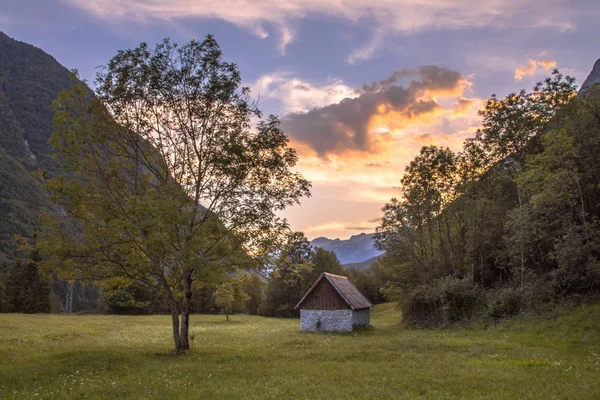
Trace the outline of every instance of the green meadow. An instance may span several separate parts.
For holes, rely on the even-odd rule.
[[[230,323],[222,316],[195,315],[192,322],[193,350],[186,356],[169,355],[172,345],[170,338],[170,316],[26,315],[0,314],[0,399],[121,399],[204,399],[208,398],[287,399],[387,398],[394,399],[482,398],[493,399],[600,399],[600,305],[582,305],[572,308],[559,308],[551,313],[538,316],[524,316],[490,326],[477,325],[439,330],[405,329],[400,324],[400,315],[389,303],[375,307],[371,329],[350,334],[317,334],[299,333],[299,320],[235,315]]]

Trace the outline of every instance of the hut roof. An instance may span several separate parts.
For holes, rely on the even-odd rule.
[[[324,272],[305,294],[295,307],[295,309],[298,309],[304,301],[319,283],[321,280],[326,279],[334,288],[342,298],[351,308],[353,310],[368,308],[372,307],[372,305],[366,298],[345,276],[336,275]]]

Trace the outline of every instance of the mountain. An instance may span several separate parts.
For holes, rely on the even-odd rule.
[[[580,91],[580,92],[584,91],[595,84],[600,83],[600,59],[598,59],[595,63],[592,70],[586,79],[581,86]]]
[[[15,244],[11,241],[14,235],[31,236],[37,224],[40,210],[49,204],[47,196],[41,182],[36,176],[40,170],[52,174],[57,171],[58,165],[52,158],[52,149],[47,142],[52,132],[53,115],[52,102],[61,90],[67,89],[70,85],[70,72],[52,57],[40,49],[29,44],[17,41],[0,32],[0,263],[15,256]]]
[[[342,264],[357,263],[370,259],[383,253],[374,247],[373,233],[367,234],[362,232],[361,234],[352,236],[351,238],[346,240],[334,239],[330,239],[323,237],[316,238],[310,242],[313,247],[320,247],[335,253]]]
[[[349,269],[364,270],[368,268],[374,263],[378,260],[379,256],[376,256],[369,259],[359,262],[344,264],[341,266],[345,269]]]

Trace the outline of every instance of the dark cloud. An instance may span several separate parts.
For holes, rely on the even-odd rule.
[[[357,230],[366,231],[372,229],[372,227],[356,226],[346,226],[348,227],[344,227],[344,229],[349,230]]]
[[[301,84],[297,84],[295,87],[296,89],[304,91],[310,91],[311,89],[307,85]]]
[[[446,67],[442,67],[434,65],[420,66],[419,69],[420,81],[411,81],[411,86],[417,88],[432,90],[438,90],[450,91],[455,89],[463,79],[462,73],[450,69]]]
[[[370,220],[369,220],[366,222],[372,223],[376,223],[381,221],[381,218],[375,218]]]
[[[460,86],[464,77],[458,72],[441,66],[422,66],[415,70],[397,70],[388,78],[362,87],[357,98],[346,98],[339,103],[320,108],[316,108],[306,113],[292,113],[282,119],[283,129],[296,141],[309,145],[321,157],[350,150],[368,151],[373,150],[374,142],[385,142],[391,140],[390,132],[369,132],[369,122],[373,116],[391,111],[399,113],[400,120],[415,118],[422,114],[430,113],[441,106],[433,100],[418,100],[425,91],[444,91],[453,90]],[[419,76],[419,80],[413,80],[406,86],[394,85],[407,76]],[[385,104],[385,112],[378,108]]]
[[[409,85],[414,88],[418,88],[440,90],[452,90],[463,78],[461,73],[448,68],[435,65],[420,66],[418,69],[406,69],[394,71],[389,77],[378,82],[373,81],[371,84],[364,83],[361,87],[360,93],[371,93],[386,90],[400,82],[405,78],[413,76],[418,76],[420,80],[412,80]]]
[[[370,85],[365,82],[361,87],[362,93],[370,93],[375,92],[386,89],[393,85],[404,78],[410,76],[414,76],[418,74],[418,70],[399,70],[394,72],[387,78],[378,82],[373,81]]]

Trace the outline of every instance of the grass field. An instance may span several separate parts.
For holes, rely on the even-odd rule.
[[[400,316],[391,305],[376,306],[372,320],[373,329],[351,334],[305,334],[298,332],[299,320],[241,316],[234,316],[232,322],[226,323],[223,316],[193,316],[193,351],[187,356],[167,356],[171,348],[169,316],[81,316],[0,314],[0,398],[35,399],[83,398],[182,399],[227,398],[273,399],[307,398],[311,399],[364,398],[415,399],[419,398],[560,399],[600,399],[600,305],[589,305],[568,309],[564,308],[543,316],[522,317],[490,327],[437,330],[407,330],[399,325]]]

